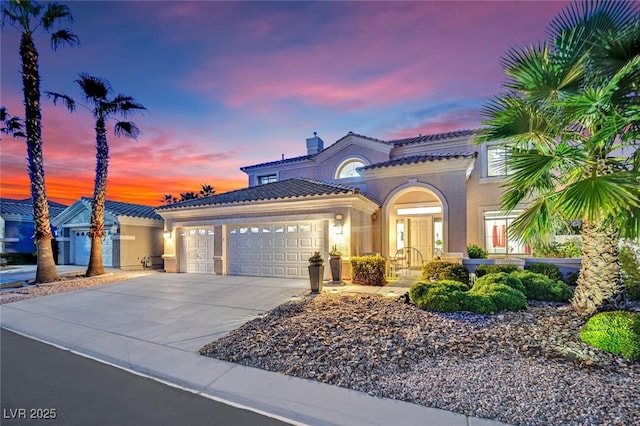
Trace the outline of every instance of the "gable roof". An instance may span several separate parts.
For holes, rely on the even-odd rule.
[[[5,198],[0,198],[0,214],[4,215],[7,214],[11,214],[25,216],[33,216],[33,204],[31,198],[20,200]],[[49,213],[51,217],[54,217],[61,213],[67,206],[63,204],[51,201],[48,201],[49,207]]]
[[[460,158],[476,158],[478,154],[477,152],[457,152],[455,153],[434,153],[410,156],[398,158],[361,167],[357,170],[366,170],[410,164],[438,161]]]
[[[294,178],[286,180],[255,186],[197,199],[190,200],[165,206],[159,207],[158,210],[164,210],[175,209],[185,207],[195,207],[219,205],[256,201],[273,200],[277,200],[327,195],[350,194],[358,194],[374,202],[379,205],[377,202],[364,194],[357,188],[339,184],[320,181],[304,178]]]
[[[464,137],[468,137],[478,132],[478,129],[471,129],[469,130],[462,130],[432,134],[421,135],[414,137],[387,141],[355,133],[351,131],[331,145],[317,153],[268,162],[245,166],[240,168],[241,171],[246,172],[254,169],[271,166],[287,164],[309,160],[315,157],[348,137],[352,136],[390,146],[397,147],[428,142],[433,142],[442,141]]]
[[[162,218],[155,212],[155,208],[150,206],[116,201],[105,200],[105,213],[115,216],[124,216],[149,219],[162,220]],[[88,197],[82,197],[80,201],[91,209],[92,198]]]

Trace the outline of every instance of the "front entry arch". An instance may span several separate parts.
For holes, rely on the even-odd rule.
[[[444,196],[434,186],[414,181],[398,188],[389,195],[383,206],[385,222],[383,236],[383,251],[390,260],[400,264],[408,269],[416,272],[421,270],[422,262],[430,261],[440,254],[446,252],[447,242],[447,231],[448,208]]]

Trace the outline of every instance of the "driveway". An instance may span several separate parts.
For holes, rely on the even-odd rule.
[[[223,336],[248,321],[282,303],[306,292],[309,284],[306,280],[300,280],[211,275],[154,273],[149,275],[114,284],[8,304],[2,307],[2,325],[10,329],[16,328],[41,339],[69,347],[68,337],[74,337],[73,344],[80,345],[89,350],[99,350],[102,345],[108,345],[110,341],[125,339],[128,345],[150,343],[193,353],[205,344]],[[43,330],[27,330],[29,322],[41,320],[46,317],[49,325]],[[84,342],[82,335],[86,336],[93,342]],[[67,332],[80,334],[75,336],[66,336]]]

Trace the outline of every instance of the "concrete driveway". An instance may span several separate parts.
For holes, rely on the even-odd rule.
[[[71,329],[80,333],[78,345],[99,347],[102,341],[95,336],[103,337],[104,343],[112,339],[127,338],[130,343],[145,342],[196,353],[200,347],[224,335],[248,321],[282,303],[306,292],[309,285],[307,280],[300,280],[211,275],[154,273],[149,275],[114,284],[28,300],[2,306],[2,325],[13,329],[14,319],[19,320],[18,330],[28,328],[29,322],[42,320],[45,316],[49,325],[43,330],[29,330],[29,334],[47,341],[67,346],[69,342],[66,330]],[[82,341],[82,334],[93,340],[92,344]]]

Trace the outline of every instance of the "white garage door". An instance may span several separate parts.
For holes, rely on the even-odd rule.
[[[316,251],[324,252],[325,244],[326,225],[324,221],[315,221],[311,222],[296,222],[281,224],[262,224],[247,226],[228,226],[228,245],[229,273],[233,275],[241,275],[297,278],[308,277],[308,258]]]
[[[77,230],[73,232],[74,238],[74,264],[86,266],[89,264],[91,245],[91,241],[88,234],[89,230]],[[103,267],[111,267],[113,264],[113,249],[112,232],[107,230],[107,235],[103,238],[102,247]]]
[[[195,273],[214,273],[214,232],[213,227],[193,227],[181,229],[180,238],[180,272]]]

